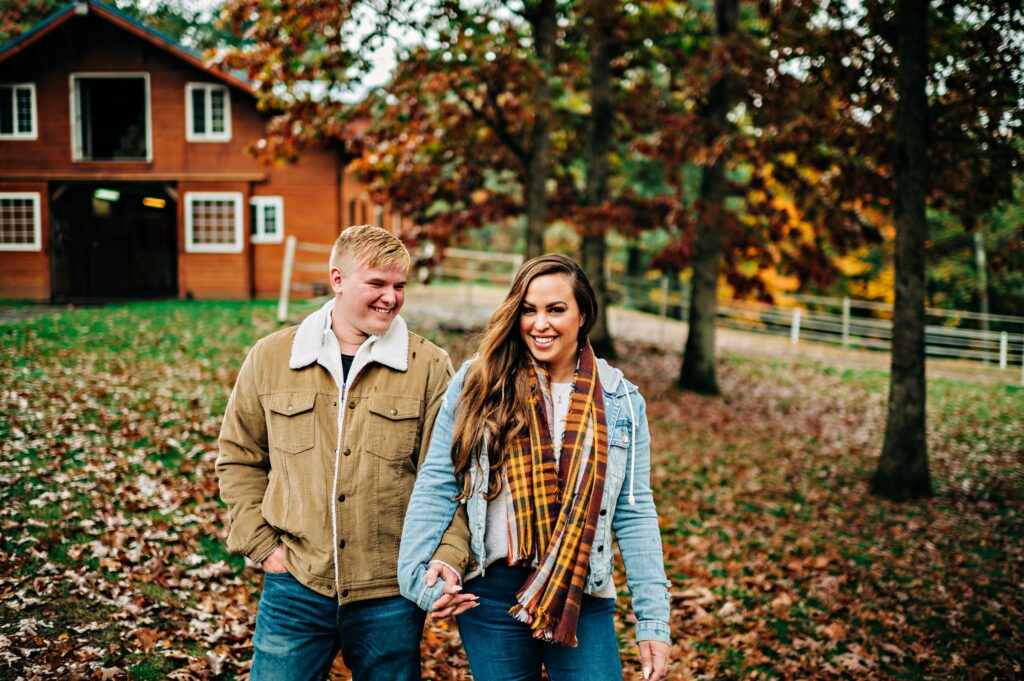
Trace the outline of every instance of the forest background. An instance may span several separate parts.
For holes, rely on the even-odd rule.
[[[308,146],[342,142],[379,201],[391,201],[432,239],[514,252],[538,249],[528,193],[539,155],[548,154],[544,191],[543,247],[581,253],[583,237],[608,234],[613,271],[641,274],[653,266],[688,279],[700,206],[702,166],[721,154],[727,164],[723,281],[726,293],[771,300],[802,292],[893,302],[894,232],[890,189],[895,81],[892,2],[739,2],[737,31],[727,44],[716,44],[713,2],[599,3],[564,2],[404,4],[400,1],[273,3],[251,0],[116,0],[112,4],[229,67],[243,70],[259,86],[265,108],[278,112],[264,140],[253,140],[252,151],[268,163],[295,161]],[[933,174],[928,211],[927,304],[931,307],[1024,315],[1024,188],[1019,169],[1022,17],[1013,2],[933,2],[928,94],[933,126]],[[603,124],[609,158],[600,196],[588,187],[588,133],[594,109],[592,83],[605,78],[612,120]],[[63,4],[60,0],[8,0],[0,11],[0,43],[14,37]],[[707,94],[717,71],[736,78],[726,133],[706,145]],[[534,150],[535,127],[543,117],[550,132],[549,148]],[[608,73],[595,76],[593,50],[604,50]],[[379,84],[381,58],[397,64],[391,80]],[[537,81],[547,81],[549,92],[534,93]]]

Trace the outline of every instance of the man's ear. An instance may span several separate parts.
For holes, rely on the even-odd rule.
[[[329,271],[329,281],[331,289],[336,295],[341,293],[342,291],[341,287],[344,275],[340,269],[336,267],[331,267]]]

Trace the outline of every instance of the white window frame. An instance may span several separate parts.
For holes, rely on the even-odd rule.
[[[34,252],[41,251],[41,195],[37,192],[0,192],[0,199],[28,199],[32,201],[34,205],[33,226],[33,234],[34,242],[31,244],[9,244],[0,242],[0,251],[11,251]]]
[[[185,250],[189,253],[242,253],[244,246],[244,233],[243,198],[240,192],[186,192],[185,199]],[[207,244],[194,242],[193,206],[196,201],[230,201],[234,203],[235,209],[234,230],[235,244]]]
[[[101,163],[152,163],[153,155],[151,90],[149,72],[74,72],[69,74],[70,122],[71,130],[72,162]],[[78,94],[78,81],[93,78],[114,79],[122,79],[143,78],[144,86],[146,114],[146,158],[95,159],[84,157],[82,150],[82,132],[80,124],[81,114],[79,108],[80,98]]]
[[[255,208],[254,223],[252,231],[251,242],[260,244],[281,243],[284,237],[284,201],[282,196],[252,196],[250,200],[250,205]],[[264,207],[275,207],[277,217],[277,233],[268,236],[265,232],[265,215],[263,211]]]
[[[38,123],[37,100],[35,83],[5,83],[0,83],[1,87],[10,87],[12,90],[12,105],[13,109],[12,113],[13,129],[12,133],[4,133],[0,132],[0,140],[34,140],[38,139]],[[19,88],[29,88],[31,95],[31,131],[27,133],[22,132],[18,132],[17,101],[16,90]]]
[[[190,142],[229,142],[232,136],[231,105],[230,91],[226,85],[214,83],[188,82],[185,87],[186,135],[186,140]],[[194,115],[192,93],[195,89],[205,91],[206,102],[205,113],[206,133],[195,133],[193,129]],[[225,128],[223,132],[212,132],[212,110],[210,93],[215,90],[221,90],[224,94],[224,118]]]

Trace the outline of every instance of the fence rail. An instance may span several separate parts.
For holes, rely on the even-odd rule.
[[[792,345],[807,340],[829,343],[848,348],[890,351],[892,339],[892,305],[870,301],[809,295],[788,295],[789,305],[774,305],[762,302],[727,299],[719,299],[718,322],[720,326],[742,330],[789,337]],[[926,313],[925,343],[927,356],[979,361],[996,365],[1005,370],[1019,364],[1021,368],[1021,384],[1024,385],[1024,317],[1001,315],[983,315],[975,312],[927,308]],[[664,277],[656,280],[615,276],[609,278],[609,287],[615,300],[625,307],[659,314],[663,320],[670,318],[687,320],[689,301],[688,286]]]

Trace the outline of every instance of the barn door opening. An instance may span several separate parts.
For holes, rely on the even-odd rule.
[[[178,292],[177,271],[177,205],[173,189],[159,183],[63,183],[51,185],[51,262],[54,299],[83,301],[176,296]]]

